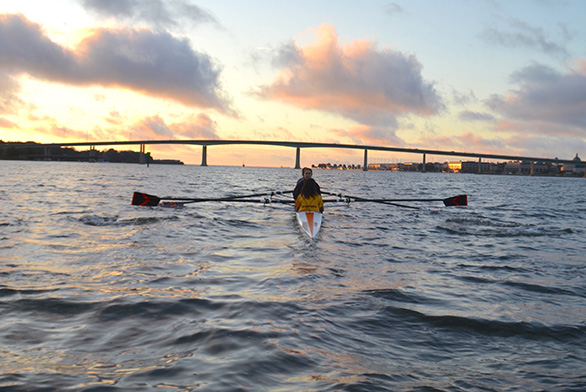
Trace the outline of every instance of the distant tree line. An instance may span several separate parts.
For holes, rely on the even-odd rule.
[[[312,165],[313,168],[327,169],[342,170],[359,170],[361,169],[361,165],[347,164],[349,165],[343,164],[321,163],[316,166],[317,165]]]
[[[0,139],[0,160],[36,160],[59,161],[75,161],[98,162],[129,163],[139,163],[140,159],[140,153],[135,151],[118,151],[114,149],[110,149],[101,151],[95,150],[90,150],[78,151],[70,147],[45,147],[33,142],[28,142],[24,143],[18,142],[5,142]],[[176,164],[184,164],[178,160],[159,160],[151,158],[149,163],[159,164],[163,163]],[[26,144],[26,147],[11,147],[10,144]]]

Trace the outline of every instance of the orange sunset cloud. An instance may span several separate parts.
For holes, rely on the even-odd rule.
[[[402,115],[413,113],[426,116],[436,113],[442,106],[441,100],[435,91],[433,84],[425,81],[421,75],[422,66],[414,56],[408,56],[390,49],[378,50],[373,42],[357,40],[345,45],[340,44],[334,27],[325,24],[309,32],[316,37],[314,41],[304,46],[290,43],[291,47],[281,53],[297,54],[290,58],[275,81],[270,85],[262,86],[259,95],[265,98],[276,99],[306,109],[313,109],[331,111],[364,123],[367,116],[380,117]]]

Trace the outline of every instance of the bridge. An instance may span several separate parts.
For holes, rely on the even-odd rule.
[[[354,145],[350,144],[283,141],[246,140],[137,140],[133,141],[72,142],[54,143],[40,143],[31,145],[30,143],[14,143],[0,144],[0,148],[37,147],[45,147],[45,156],[48,156],[48,149],[52,147],[77,147],[88,146],[90,151],[95,150],[96,146],[109,146],[138,145],[140,149],[140,163],[145,164],[146,145],[195,145],[202,146],[202,155],[201,166],[207,166],[207,146],[236,145],[251,145],[288,147],[296,149],[295,162],[295,168],[300,169],[301,148],[335,148],[361,150],[364,152],[364,158],[363,171],[368,169],[368,151],[379,151],[418,154],[422,156],[423,166],[425,167],[427,155],[437,155],[453,157],[476,158],[479,162],[478,167],[480,171],[482,159],[497,160],[518,161],[534,163],[538,162],[564,164],[576,164],[576,160],[512,155],[476,153],[412,148],[390,147],[371,145]]]

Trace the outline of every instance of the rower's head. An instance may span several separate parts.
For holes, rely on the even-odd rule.
[[[303,179],[308,179],[312,178],[312,169],[306,167],[302,169],[302,175]]]
[[[306,179],[304,179],[303,184],[301,188],[301,194],[302,194],[306,197],[310,197],[319,193],[317,184],[314,179],[310,178]]]

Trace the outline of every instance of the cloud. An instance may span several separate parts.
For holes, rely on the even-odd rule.
[[[20,128],[17,124],[11,121],[4,118],[0,117],[0,128],[12,129],[16,129]]]
[[[176,123],[172,125],[173,131],[183,137],[190,139],[219,139],[216,129],[217,123],[210,118],[207,114],[201,113],[196,116],[192,116],[180,123]]]
[[[473,104],[477,102],[478,100],[474,92],[471,89],[469,92],[463,93],[460,92],[455,90],[452,90],[452,99],[455,105],[465,106],[469,104]]]
[[[110,18],[114,18],[118,20],[134,22],[143,22],[149,25],[161,28],[173,28],[179,26],[179,21],[191,24],[196,24],[207,23],[218,24],[217,20],[209,13],[197,6],[185,0],[82,0],[81,2],[84,8],[93,12],[102,17]]]
[[[527,135],[517,134],[507,139],[507,145],[520,155],[536,155],[544,157],[567,159],[572,159],[575,153],[586,151],[586,141],[558,135]],[[554,151],[561,152],[561,156],[556,153],[551,153]]]
[[[548,37],[543,28],[538,27],[534,27],[520,20],[510,19],[508,22],[508,31],[504,29],[499,29],[495,27],[487,28],[481,33],[480,37],[487,42],[495,45],[513,49],[520,48],[525,48],[538,51],[556,57],[567,58],[569,54],[564,44]],[[562,25],[560,28],[562,36],[562,40],[567,41],[572,37]]]
[[[575,72],[581,75],[586,76],[586,58],[581,58],[576,61]]]
[[[347,129],[332,129],[328,132],[338,137],[350,138],[354,144],[362,144],[365,140],[372,144],[399,145],[403,144],[402,140],[396,136],[394,130],[387,127],[375,127],[367,125],[361,125]]]
[[[117,111],[112,111],[108,114],[109,115],[104,117],[104,120],[113,125],[120,125],[123,123],[124,119],[122,115]]]
[[[504,95],[493,95],[486,103],[489,108],[510,120],[537,123],[541,123],[550,128],[557,128],[561,125],[579,130],[582,136],[586,136],[586,73],[583,66],[585,60],[581,59],[576,69],[571,69],[564,73],[559,72],[548,66],[536,64],[524,68],[514,73],[511,77],[511,81],[517,85],[516,89]],[[533,130],[538,131],[539,127]]]
[[[0,19],[0,68],[13,74],[27,73],[45,79],[61,79],[75,68],[75,60],[72,53],[51,41],[43,32],[40,25],[31,22],[22,15],[1,14]]]
[[[177,139],[177,137],[189,139],[220,139],[215,130],[216,124],[207,114],[200,113],[196,116],[191,116],[187,118],[182,122],[174,123],[168,125],[164,119],[160,115],[156,115],[143,118],[132,127],[133,131],[133,136],[137,138],[154,139]]]
[[[464,150],[471,149],[475,151],[478,150],[484,150],[491,149],[495,147],[502,147],[503,145],[501,140],[496,139],[489,139],[479,136],[472,132],[466,132],[458,136],[458,141],[460,145],[464,146]]]
[[[86,130],[79,130],[75,129],[65,126],[60,126],[55,122],[50,123],[44,123],[41,125],[32,128],[33,131],[42,134],[49,135],[61,138],[67,138],[75,140],[86,140],[88,134]]]
[[[470,111],[466,110],[467,111],[462,111],[458,116],[460,120],[467,121],[492,122],[496,122],[496,118],[492,115],[488,113],[483,113]]]
[[[374,43],[367,41],[354,41],[345,45],[339,44],[337,34],[333,26],[325,24],[309,32],[315,37],[314,41],[302,46],[291,42],[284,44],[277,52],[272,63],[283,67],[273,84],[260,86],[256,93],[259,97],[281,101],[305,109],[312,109],[334,113],[372,127],[374,133],[380,137],[382,127],[386,128],[386,138],[395,139],[394,132],[398,125],[397,117],[410,115],[431,116],[443,109],[443,104],[432,83],[425,81],[421,74],[422,66],[414,56],[389,49],[377,49]]]
[[[504,94],[494,94],[485,102],[486,106],[500,116],[491,129],[507,137],[501,141],[507,148],[521,155],[548,156],[559,155],[560,158],[570,159],[576,151],[582,151],[586,145],[586,59],[579,59],[574,62],[575,66],[563,72],[545,65],[535,64],[523,68],[512,74],[510,79],[515,88]]]
[[[393,2],[386,5],[385,5],[384,9],[386,14],[390,16],[393,16],[405,13],[405,12],[404,8],[400,5],[394,2]]]
[[[227,114],[235,115],[230,106],[230,102],[220,87],[220,67],[214,63],[208,55],[194,51],[187,40],[176,38],[165,32],[154,32],[148,29],[96,29],[81,41],[75,50],[62,47],[49,39],[39,25],[31,22],[21,15],[0,14],[0,69],[13,75],[26,74],[38,79],[78,86],[96,85],[128,89],[150,96],[174,100],[188,106],[211,108]]]
[[[472,132],[465,132],[458,135],[427,137],[424,140],[420,140],[419,146],[426,148],[433,146],[439,150],[469,151],[491,153],[501,152],[510,146],[509,145],[504,138],[493,138],[491,139],[482,137]]]
[[[163,118],[157,115],[144,118],[141,122],[133,127],[133,129],[139,131],[140,134],[149,139],[170,139],[174,138],[173,131],[168,127]]]
[[[20,86],[16,80],[12,77],[5,73],[0,69],[0,114],[13,114],[17,112],[18,107],[24,104],[22,100],[17,97],[20,92]]]
[[[289,42],[284,44],[279,47],[276,52],[273,56],[271,60],[271,65],[276,68],[282,68],[291,67],[295,66],[302,65],[304,61],[302,52],[297,46],[293,40]]]

